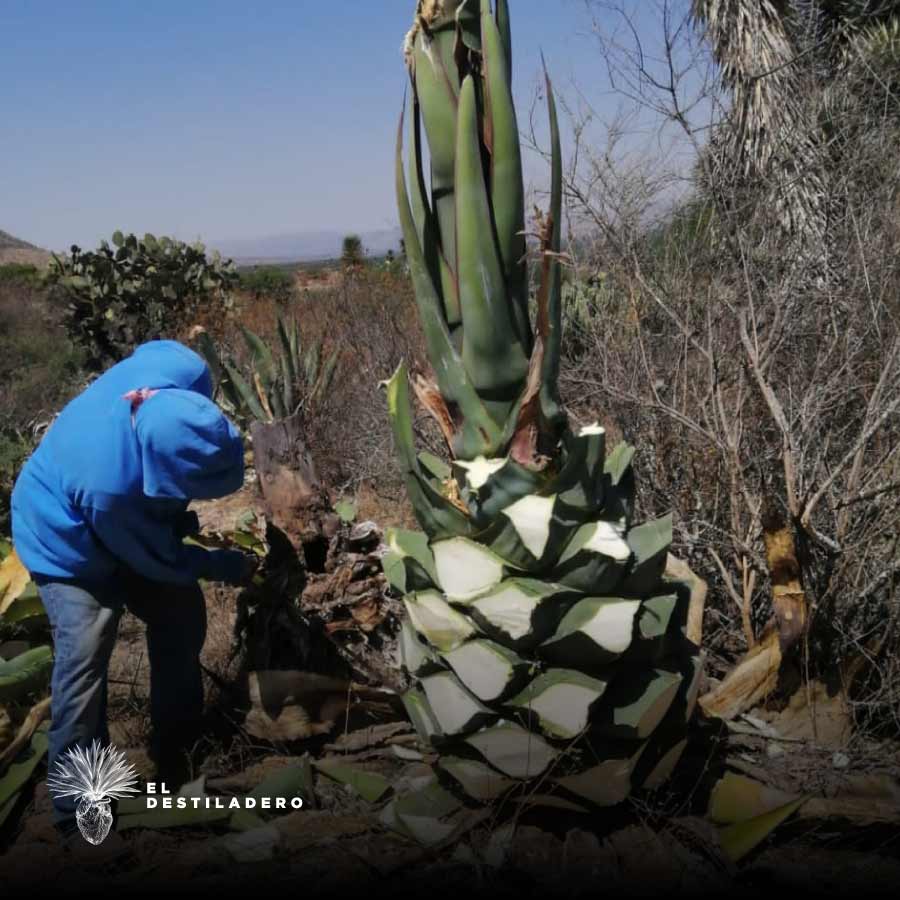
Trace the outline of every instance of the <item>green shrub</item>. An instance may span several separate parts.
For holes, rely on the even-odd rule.
[[[270,296],[279,301],[286,301],[292,293],[294,280],[290,271],[282,267],[271,265],[262,265],[243,270],[239,274],[240,280],[239,285],[242,290],[252,293],[255,297]]]
[[[42,279],[42,275],[39,269],[33,264],[17,263],[8,263],[0,266],[0,283],[23,283],[36,285],[40,283]]]
[[[148,234],[140,241],[133,233],[126,236],[118,231],[112,236],[113,248],[104,240],[96,251],[84,251],[73,245],[69,257],[53,259],[48,276],[48,281],[62,291],[67,302],[65,325],[73,341],[86,352],[86,366],[98,371],[125,357],[138,344],[151,339],[177,336],[187,326],[200,304],[211,302],[228,303],[228,291],[237,284],[238,277],[232,262],[222,260],[216,252],[209,260],[201,242],[191,245],[166,237],[157,238]]]

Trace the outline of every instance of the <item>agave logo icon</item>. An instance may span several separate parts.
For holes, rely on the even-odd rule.
[[[47,782],[49,791],[54,798],[77,797],[76,818],[79,830],[86,841],[97,846],[108,836],[113,820],[110,804],[113,799],[120,799],[137,792],[138,774],[122,752],[111,746],[101,748],[99,741],[95,740],[89,749],[77,747],[70,749],[57,760]]]

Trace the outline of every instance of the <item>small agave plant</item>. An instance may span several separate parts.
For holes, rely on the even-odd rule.
[[[511,792],[581,809],[616,804],[638,787],[656,787],[670,774],[682,751],[698,685],[699,651],[684,635],[690,591],[665,575],[672,519],[634,523],[633,448],[621,443],[607,456],[602,427],[570,428],[558,391],[562,320],[560,257],[562,177],[559,135],[552,90],[546,82],[553,156],[550,211],[542,223],[542,276],[534,324],[529,309],[522,166],[511,88],[511,52],[508,3],[470,0],[420,0],[405,51],[412,85],[408,169],[402,155],[403,124],[398,139],[396,186],[406,251],[432,372],[420,373],[412,380],[419,402],[435,417],[447,441],[447,461],[415,451],[407,370],[402,366],[388,384],[389,411],[411,501],[423,533],[392,530],[384,566],[388,580],[404,596],[408,617],[402,632],[403,664],[414,680],[403,701],[422,738],[439,751],[441,776],[474,800],[489,801]]]
[[[78,827],[85,840],[94,845],[99,845],[107,837],[113,822],[111,803],[112,799],[120,799],[137,792],[136,783],[139,775],[122,752],[111,746],[102,748],[96,739],[89,748],[73,747],[58,759],[48,780],[48,790],[54,798],[77,797],[76,818]]]

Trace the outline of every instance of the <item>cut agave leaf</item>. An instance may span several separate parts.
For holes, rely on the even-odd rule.
[[[687,738],[678,741],[661,755],[653,768],[643,781],[643,788],[649,790],[656,790],[668,780],[682,756],[687,745]]]
[[[428,544],[427,536],[423,533],[393,528],[389,528],[385,534],[388,551],[383,560],[383,568],[390,585],[403,594],[417,590],[422,590],[435,587],[437,582],[434,559]]]
[[[495,473],[506,465],[507,458],[498,458],[488,459],[483,456],[478,456],[473,461],[458,460],[454,463],[465,471],[465,480],[468,487],[473,490],[477,491],[482,488]]]
[[[582,520],[599,511],[603,503],[604,476],[603,462],[605,450],[605,430],[598,425],[583,427],[577,436],[571,436],[568,442],[566,460],[555,483],[555,488],[559,495],[559,505],[581,515]]]
[[[453,650],[475,633],[472,623],[463,615],[451,607],[437,591],[426,591],[407,595],[404,601],[410,620],[418,633],[422,635],[437,649],[444,652]]]
[[[618,587],[625,573],[631,553],[629,546],[623,537],[623,528],[616,523],[602,520],[587,524],[578,529],[562,554],[554,576],[559,581],[586,593],[598,594],[611,592]]]
[[[572,598],[573,592],[561,585],[526,579],[515,578],[506,580],[496,588],[473,600],[468,607],[472,615],[485,630],[497,636],[501,641],[532,647],[552,630],[564,610],[563,602]]]
[[[466,793],[475,800],[486,802],[494,800],[500,797],[516,783],[513,779],[505,777],[492,768],[477,761],[447,756],[440,759],[438,765],[460,784]]]
[[[470,510],[479,525],[486,527],[495,522],[502,511],[524,497],[538,493],[543,485],[543,480],[539,474],[508,458],[503,465],[490,472],[470,498]],[[458,461],[459,467],[464,465]]]
[[[531,664],[513,651],[489,640],[483,639],[469,640],[453,651],[443,654],[443,658],[453,669],[457,676],[470,691],[481,700],[487,702],[496,700],[505,694],[523,673],[527,671]]]
[[[382,775],[338,763],[326,761],[313,762],[314,767],[328,777],[338,782],[349,786],[368,802],[373,803],[378,801],[390,788],[390,782]]]
[[[543,556],[548,544],[556,499],[555,495],[546,497],[527,495],[503,510],[503,515],[508,518],[522,543],[536,560],[540,560]]]
[[[502,721],[467,738],[466,743],[476,750],[487,762],[500,771],[513,778],[533,778],[542,774],[558,755],[557,751],[539,736],[514,723]]]
[[[562,665],[571,664],[592,668],[608,663],[616,659],[630,647],[633,639],[635,618],[641,605],[639,600],[616,598],[602,598],[588,597],[577,602],[563,618],[553,636],[541,645],[540,652],[541,656]]]
[[[400,639],[400,649],[402,663],[409,673],[415,675],[430,667],[439,664],[434,653],[427,644],[422,641],[416,631],[408,620],[404,620],[401,626]]]
[[[634,527],[628,532],[627,541],[634,558],[633,564],[624,582],[623,590],[628,593],[645,595],[659,588],[661,583],[672,538],[672,517],[671,513],[663,518]]]
[[[622,671],[607,691],[602,710],[598,712],[598,730],[612,737],[647,739],[661,722],[671,706],[683,681],[682,674],[660,669],[631,669]]]
[[[455,675],[449,672],[440,672],[421,679],[421,684],[440,728],[444,735],[454,735],[474,730],[495,719],[496,715],[465,688]]]
[[[538,716],[541,729],[551,737],[562,739],[574,738],[584,730],[588,724],[591,707],[605,691],[607,683],[574,670],[564,669],[553,669],[537,677],[518,695],[509,701],[509,705],[531,712]]]
[[[629,660],[637,660],[655,662],[663,655],[666,649],[666,639],[679,599],[676,593],[649,597],[642,602],[637,617],[637,627],[632,648],[629,652]]]
[[[424,692],[418,684],[414,684],[403,694],[401,698],[407,713],[421,741],[426,744],[430,743],[433,737],[440,734],[440,728]]]
[[[556,779],[556,783],[574,795],[588,801],[595,806],[606,807],[615,805],[625,800],[632,790],[632,774],[640,752],[623,758],[610,758],[578,774]]]
[[[393,804],[393,815],[406,833],[425,846],[431,846],[442,842],[452,836],[459,823],[447,818],[459,810],[462,805],[461,801],[435,781],[423,788],[401,795]]]
[[[434,542],[432,546],[439,585],[450,601],[462,602],[477,596],[499,583],[503,577],[504,562],[484,546],[466,538],[453,538]]]

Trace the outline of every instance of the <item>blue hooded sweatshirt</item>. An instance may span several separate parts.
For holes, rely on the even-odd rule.
[[[132,356],[108,370],[64,408],[20,473],[12,495],[13,542],[23,563],[37,578],[100,581],[113,576],[122,564],[154,581],[187,585],[199,578],[236,583],[241,577],[244,556],[240,551],[208,550],[183,544],[185,514],[189,500],[219,498],[240,489],[243,481],[243,446],[238,431],[211,400],[211,378],[203,358],[175,341],[154,341],[138,347]],[[158,390],[134,411],[125,393],[143,388]]]

